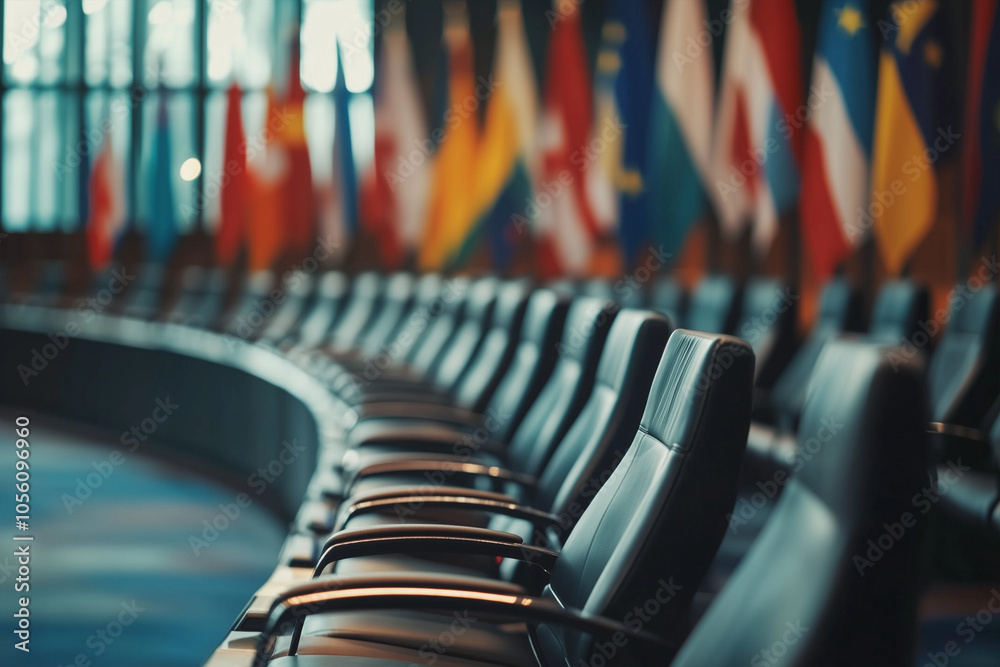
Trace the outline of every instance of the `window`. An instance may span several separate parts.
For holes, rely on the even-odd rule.
[[[305,119],[315,180],[331,178],[334,117],[332,90],[341,64],[351,98],[352,137],[359,170],[373,159],[374,125],[371,92],[373,73],[373,0],[21,0],[3,3],[3,64],[0,85],[3,108],[0,221],[6,231],[77,231],[87,219],[89,170],[94,158],[108,140],[123,178],[122,189],[130,224],[141,230],[148,215],[149,170],[160,103],[165,98],[169,131],[175,217],[181,234],[197,229],[215,230],[218,216],[218,177],[222,167],[227,89],[234,79],[243,91],[244,126],[248,137],[260,130],[265,118],[267,86],[284,89],[296,32],[301,45],[300,77],[307,94]],[[344,63],[338,62],[335,37],[340,40]]]

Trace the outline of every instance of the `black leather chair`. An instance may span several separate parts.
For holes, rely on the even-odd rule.
[[[310,349],[325,341],[332,327],[341,313],[348,298],[350,287],[350,282],[345,274],[337,271],[332,271],[323,275],[318,282],[316,299],[297,327],[289,335],[284,344],[285,349],[305,348]]]
[[[685,327],[693,330],[717,333],[733,333],[739,317],[741,290],[733,280],[727,276],[716,275],[706,277],[701,280],[692,295],[685,319]]]
[[[920,339],[915,338],[919,330],[919,324],[928,318],[929,296],[926,288],[908,280],[893,280],[883,284],[874,305],[872,317],[868,330],[867,338],[872,341],[886,344],[899,345],[906,343],[912,344]]]
[[[682,331],[676,332],[664,352],[638,432],[619,466],[597,494],[558,553],[521,543],[517,537],[503,532],[417,525],[340,533],[332,560],[399,552],[445,551],[530,560],[551,574],[539,596],[508,583],[479,578],[413,574],[354,577],[325,576],[287,590],[276,599],[258,644],[257,665],[406,665],[425,657],[428,642],[447,630],[454,619],[451,612],[464,610],[478,618],[462,633],[452,633],[447,650],[433,654],[435,664],[451,666],[589,664],[592,658],[624,665],[661,665],[670,657],[669,637],[677,627],[726,526],[725,514],[731,507],[751,409],[753,356],[746,343],[735,338]],[[275,637],[294,628],[302,618],[304,627],[289,641]],[[656,613],[635,611],[655,604]],[[725,362],[727,372],[713,372]]]
[[[674,326],[680,328],[689,328],[685,320],[688,302],[688,297],[683,287],[676,279],[669,277],[659,278],[652,286],[648,301],[651,309],[668,317]]]
[[[157,263],[151,263],[143,266],[137,273],[134,285],[130,285],[123,299],[123,304],[119,311],[124,316],[145,320],[154,320],[162,305],[164,286],[165,269],[164,265]]]
[[[182,290],[173,307],[167,316],[167,321],[179,323],[195,327],[208,328],[220,318],[226,303],[228,277],[225,270],[220,268],[206,269],[195,265],[185,270],[182,276]]]
[[[351,285],[350,297],[337,323],[328,333],[328,337],[325,343],[332,354],[348,353],[358,344],[365,329],[377,315],[383,296],[384,278],[375,272],[364,272],[355,277]]]
[[[970,293],[963,287],[952,293],[946,329],[936,348],[928,369],[928,383],[931,421],[947,426],[980,428],[993,401],[1000,393],[1000,298],[996,287],[991,284],[982,287],[978,292]]]
[[[772,387],[794,352],[798,296],[779,280],[757,278],[749,281],[744,289],[740,319],[735,329],[735,334],[747,341],[754,351],[757,362],[755,377],[757,387],[765,390]]]
[[[309,308],[316,294],[315,278],[311,274],[301,271],[294,271],[282,275],[281,283],[276,288],[282,292],[282,303],[278,305],[277,310],[269,319],[261,329],[259,339],[263,344],[276,345],[293,331]]]
[[[608,335],[589,397],[567,433],[558,443],[535,442],[529,457],[510,455],[511,468],[489,465],[500,461],[472,460],[401,459],[376,464],[355,474],[351,498],[341,504],[339,529],[398,522],[403,518],[411,522],[442,522],[486,527],[520,535],[525,542],[559,549],[582,512],[625,454],[637,430],[656,369],[648,360],[662,356],[671,328],[666,318],[655,313],[627,309],[619,313]],[[349,561],[345,572],[401,569],[417,569],[395,561],[376,563]],[[368,494],[374,494],[383,509],[400,502],[417,509],[404,518],[393,514],[373,514]],[[475,491],[482,480],[504,492],[500,495]],[[503,507],[477,505],[476,500],[509,502]],[[427,496],[438,498],[450,510],[442,513]],[[387,499],[387,495],[415,494],[405,501]],[[496,572],[496,562],[486,561],[485,573]],[[521,448],[533,439],[514,436]],[[499,514],[488,520],[482,512]],[[467,560],[458,567],[472,568]]]
[[[895,369],[890,357],[892,350],[875,344],[837,341],[827,346],[820,361],[799,430],[799,442],[815,442],[811,459],[787,484],[775,510],[746,557],[687,640],[672,666],[777,664],[807,667],[911,665],[915,644],[918,555],[925,518],[915,509],[911,499],[927,485],[928,448],[924,432],[925,400],[919,367],[908,362]]]

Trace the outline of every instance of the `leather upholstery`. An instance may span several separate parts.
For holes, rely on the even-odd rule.
[[[880,289],[875,303],[867,337],[874,342],[897,345],[901,344],[905,341],[914,342],[914,336],[918,330],[918,324],[927,319],[929,302],[929,296],[926,288],[908,280],[895,280],[884,283]]]
[[[734,331],[739,314],[741,291],[730,277],[721,275],[703,277],[693,293],[685,321],[685,327],[693,330],[716,333],[730,333]]]
[[[927,483],[928,448],[924,433],[925,415],[920,369],[908,362],[894,370],[889,357],[892,350],[872,344],[835,341],[827,346],[820,361],[799,432],[799,443],[814,442],[813,457],[788,483],[762,533],[685,644],[674,663],[675,667],[750,664],[766,661],[762,652],[778,642],[782,644],[781,664],[789,666],[892,665],[913,664],[918,549],[924,520],[918,517],[898,538],[886,537],[886,525],[901,524],[905,512],[916,513],[910,499]],[[868,541],[893,542],[886,550],[874,551]]]
[[[284,292],[284,302],[262,329],[260,339],[267,342],[275,343],[286,337],[301,319],[311,303],[315,294],[315,280],[310,274],[300,271],[292,273],[284,274],[281,283],[277,288]]]
[[[837,335],[858,325],[860,321],[860,294],[843,279],[835,279],[825,286],[822,293],[818,318],[810,334],[776,383],[771,394],[771,402],[776,424],[785,430],[794,430],[802,410],[809,381],[825,345]]]
[[[967,291],[953,293],[945,331],[935,351],[928,370],[928,382],[931,420],[976,428],[980,426],[993,400],[1000,392],[1000,300],[995,285],[986,285],[970,296]]]
[[[668,317],[675,328],[684,328],[688,326],[685,320],[687,307],[687,295],[682,285],[675,279],[667,277],[657,280],[652,287],[649,300],[649,308]]]
[[[298,344],[305,346],[316,346],[325,340],[333,324],[341,312],[348,296],[350,284],[346,276],[342,272],[332,271],[323,275],[318,282],[316,299],[312,307],[302,320],[298,328]]]
[[[379,353],[382,346],[391,335],[401,320],[408,311],[413,303],[416,289],[415,279],[412,275],[405,273],[396,273],[387,278],[382,289],[383,298],[377,313],[373,317],[357,347],[360,355],[364,358],[372,357]]]
[[[761,387],[771,387],[787,363],[794,345],[798,298],[781,281],[759,278],[749,281],[744,290],[740,320],[735,329],[735,334],[747,341],[753,350],[756,358],[755,383]]]
[[[353,281],[350,298],[336,326],[331,332],[331,336],[328,342],[332,349],[344,352],[349,351],[359,340],[362,333],[377,312],[380,305],[383,285],[383,278],[375,272],[366,272],[357,276]]]

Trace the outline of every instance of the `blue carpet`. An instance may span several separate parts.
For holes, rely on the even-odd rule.
[[[14,540],[14,414],[0,414],[0,568],[0,613],[4,620],[0,651],[0,665],[108,667],[117,666],[171,667],[201,665],[222,640],[233,620],[273,569],[286,527],[260,506],[247,507],[197,556],[189,542],[190,535],[201,536],[205,524],[220,513],[219,504],[231,503],[237,493],[182,468],[136,453],[123,452],[124,461],[97,485],[94,463],[108,471],[108,456],[119,443],[82,433],[90,432],[36,416],[31,427],[31,520],[32,550],[30,590],[31,632],[30,655],[14,649],[12,614],[16,609]],[[89,497],[67,509],[66,496],[73,496],[89,474],[94,486]]]

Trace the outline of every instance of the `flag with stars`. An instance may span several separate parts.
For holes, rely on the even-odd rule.
[[[804,147],[801,218],[803,240],[817,278],[822,281],[827,279],[864,236],[863,215],[869,203],[869,167],[871,154],[875,99],[875,63],[871,48],[872,31],[867,21],[869,14],[867,0],[828,0],[823,6],[811,85],[821,101],[807,124]]]
[[[620,2],[610,5],[602,31],[602,38],[595,76],[595,93],[594,146],[604,137],[608,149],[600,152],[593,167],[588,170],[588,191],[599,219],[609,228],[617,227],[625,263],[634,261],[648,235],[646,220],[646,193],[643,174],[646,164],[647,131],[651,107],[654,57],[648,18],[642,2]]]
[[[1000,181],[1000,11],[997,0],[975,0],[972,13],[970,45],[964,128],[965,136],[963,159],[963,217],[974,249],[978,249],[987,237],[991,226],[995,225],[1000,211],[1000,188],[995,187]]]
[[[899,275],[915,249],[930,230],[937,215],[939,198],[938,163],[947,156],[957,138],[949,124],[947,73],[946,27],[938,0],[908,0],[894,3],[890,8],[890,17],[879,24],[883,37],[879,66],[872,166],[871,218],[880,253],[890,275]]]

